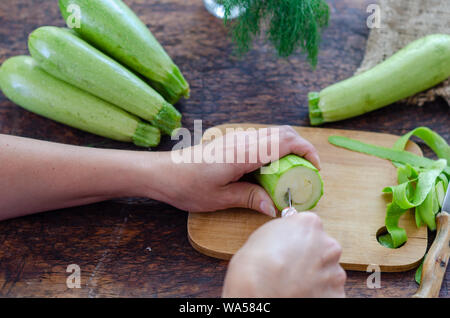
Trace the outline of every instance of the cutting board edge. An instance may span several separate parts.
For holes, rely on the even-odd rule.
[[[229,252],[223,251],[213,250],[201,245],[195,241],[195,239],[191,233],[191,228],[189,225],[191,218],[192,212],[189,212],[187,225],[188,233],[188,240],[191,246],[198,252],[209,257],[218,259],[228,261],[232,258],[234,254]],[[420,257],[416,260],[412,262],[407,264],[395,265],[378,265],[381,272],[403,272],[411,270],[418,267],[422,260],[426,252],[426,243],[425,248],[419,253]],[[340,265],[346,270],[358,271],[362,271],[367,272],[368,267],[376,264],[363,264],[349,263],[341,262]],[[414,238],[419,239],[427,240],[427,236],[426,238]]]
[[[209,257],[210,257],[223,260],[229,260],[232,258],[233,254],[224,252],[220,252],[213,250],[207,248],[196,243],[192,237],[189,233],[189,226],[188,228],[188,240],[192,247],[198,252]]]

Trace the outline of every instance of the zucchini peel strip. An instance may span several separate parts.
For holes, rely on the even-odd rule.
[[[364,143],[360,141],[340,136],[330,136],[328,140],[332,144],[339,147],[389,160],[398,168],[397,173],[398,185],[383,188],[383,193],[392,194],[392,202],[387,205],[385,222],[387,233],[378,237],[380,244],[390,248],[398,248],[407,241],[407,234],[405,230],[399,227],[399,218],[410,209],[415,208],[415,220],[418,227],[424,224],[433,232],[436,228],[435,216],[439,211],[442,205],[443,195],[448,187],[450,172],[450,146],[439,134],[426,127],[418,127],[399,138],[392,148],[388,148]],[[404,150],[408,141],[413,135],[421,139],[434,151],[440,160],[434,160],[416,155]]]

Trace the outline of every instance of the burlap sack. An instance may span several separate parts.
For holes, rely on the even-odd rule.
[[[360,67],[356,72],[357,74],[371,68],[392,55],[399,50],[414,40],[429,34],[439,33],[450,34],[450,0],[379,0],[378,3],[381,10],[380,15],[381,28],[373,28],[370,33],[367,45],[365,57]],[[445,82],[429,90],[408,98],[405,102],[421,106],[426,102],[435,100],[437,96],[442,96],[450,106],[450,79],[447,79]]]

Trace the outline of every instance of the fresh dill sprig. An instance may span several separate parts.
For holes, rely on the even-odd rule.
[[[231,24],[231,32],[233,40],[236,45],[236,53],[241,56],[246,53],[251,49],[254,38],[260,35],[263,27],[266,31],[265,36],[274,46],[279,57],[289,57],[295,50],[300,49],[302,53],[306,53],[308,60],[314,68],[317,63],[317,59],[321,37],[321,30],[328,25],[329,15],[329,7],[325,0],[219,0],[224,7],[225,11],[225,17],[224,21],[227,26],[229,21],[228,19],[231,15],[231,10],[235,7],[241,8],[241,15]]]

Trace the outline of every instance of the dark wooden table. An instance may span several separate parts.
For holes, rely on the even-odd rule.
[[[7,297],[29,296],[34,297],[219,297],[227,263],[201,255],[189,245],[186,230],[187,213],[161,203],[149,200],[122,199],[85,206],[49,212],[0,223],[0,296]],[[192,97],[176,105],[183,114],[183,125],[193,131],[193,119],[203,119],[203,129],[227,122],[254,122],[272,124],[308,125],[306,96],[309,91],[318,90],[352,75],[362,60],[369,30],[366,26],[366,2],[359,0],[330,1],[332,19],[329,27],[324,33],[318,68],[313,72],[300,54],[285,60],[276,59],[270,46],[262,42],[242,60],[232,57],[232,46],[222,23],[205,11],[202,0],[127,0],[127,2],[149,27],[183,71],[192,88]],[[27,35],[41,25],[65,25],[59,13],[56,0],[0,0],[0,62],[14,55],[27,54]],[[397,104],[361,117],[326,126],[401,134],[420,125],[429,126],[450,140],[449,109],[445,101],[439,100],[421,107]],[[0,133],[22,136],[76,145],[130,149],[134,146],[108,140],[61,125],[23,110],[0,95]],[[346,290],[349,297],[372,297],[411,296],[418,287],[413,279],[414,271],[402,273],[381,273],[381,289],[368,289],[365,283],[370,273],[349,271]],[[81,289],[69,289],[66,285],[68,264],[78,264],[81,269]],[[440,296],[449,297],[450,270],[447,270]],[[166,137],[158,150],[169,150],[174,143]]]

